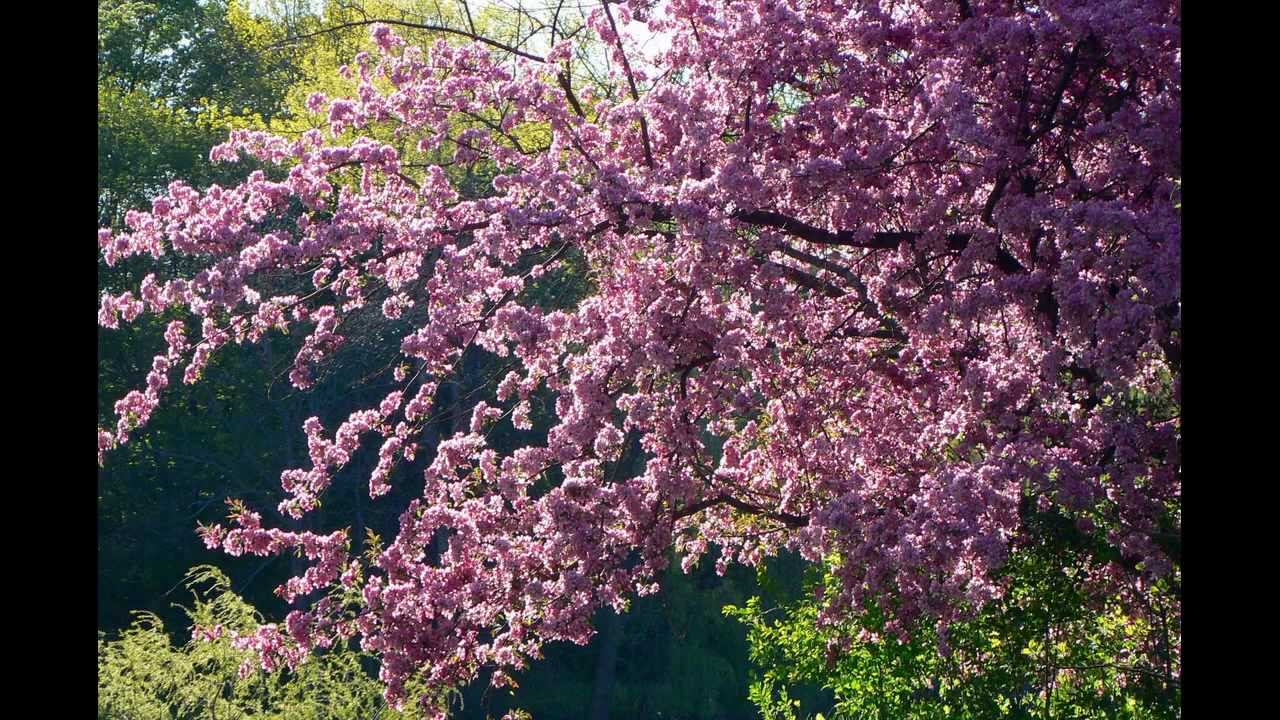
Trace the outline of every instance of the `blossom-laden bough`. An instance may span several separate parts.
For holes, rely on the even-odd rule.
[[[570,36],[548,7],[542,54],[460,30],[419,48],[388,24],[370,25],[379,51],[360,55],[348,71],[360,84],[353,99],[311,98],[330,126],[293,139],[239,130],[212,157],[279,166],[278,181],[259,170],[235,188],[173,186],[120,232],[98,231],[107,264],[140,254],[193,256],[207,266],[192,277],[145,278],[138,292],[103,296],[98,321],[111,329],[144,313],[201,319],[199,330],[174,318],[144,387],[119,401],[117,426],[99,430],[99,461],[145,424],[177,368],[193,383],[218,349],[279,331],[303,335],[289,379],[305,390],[344,339],[344,320],[367,307],[415,326],[401,340],[396,390],[329,433],[315,417],[305,423],[311,465],[283,472],[283,514],[306,514],[369,435],[381,444],[368,492],[378,498],[417,451],[434,453],[419,496],[403,512],[398,536],[371,561],[349,555],[347,535],[266,529],[260,515],[240,505],[233,526],[204,528],[205,542],[237,555],[301,550],[315,565],[280,589],[289,600],[332,587],[335,592],[244,639],[269,667],[353,634],[380,657],[389,700],[402,701],[408,679],[445,689],[487,671],[501,685],[549,640],[588,641],[592,612],[653,591],[673,549],[689,565],[718,545],[720,563],[757,563],[786,547],[811,560],[842,559],[828,619],[875,603],[893,613],[889,631],[907,634],[918,621],[956,622],[1003,593],[998,571],[1010,548],[1047,517],[1097,559],[1081,579],[1097,597],[1127,598],[1135,615],[1151,582],[1180,591],[1180,153],[1180,3],[1118,0],[1054,2],[788,0],[631,2],[588,7],[583,31]],[[464,429],[430,449],[417,447],[437,390],[468,351],[500,356],[511,365]],[[555,421],[543,441],[499,455],[486,438],[497,422],[527,428],[536,393],[554,397]],[[572,262],[590,277],[590,293],[567,310],[539,306],[529,288]],[[498,172],[486,197],[464,199],[441,166],[486,163]],[[371,138],[375,125],[448,162],[412,168],[392,143]],[[642,24],[670,45],[646,56],[629,29]],[[276,293],[281,275],[311,277],[305,292]],[[603,74],[586,83],[588,36]],[[440,531],[449,537],[444,552],[428,551]],[[637,464],[621,457],[632,445],[643,451]],[[562,482],[535,485],[554,469]]]

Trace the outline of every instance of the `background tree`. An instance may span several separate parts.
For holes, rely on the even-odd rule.
[[[1089,553],[1050,530],[1014,552],[1000,571],[1009,586],[1005,596],[968,621],[951,625],[942,633],[928,626],[905,643],[884,630],[888,615],[878,607],[838,623],[819,622],[826,589],[840,586],[838,576],[814,568],[805,591],[783,602],[753,598],[743,606],[726,606],[725,613],[747,625],[754,668],[750,696],[766,720],[807,717],[805,710],[823,710],[831,718],[973,719],[986,718],[1181,718],[1180,664],[1177,652],[1170,647],[1173,599],[1168,585],[1156,584],[1140,601],[1149,610],[1136,618],[1123,599],[1090,596],[1078,582],[1090,561]],[[831,691],[832,701],[812,695],[813,685]]]
[[[287,53],[274,51],[272,25],[250,14],[240,0],[139,2],[131,0],[100,0],[98,7],[98,80],[99,130],[98,169],[99,223],[105,226],[120,226],[125,210],[145,204],[176,178],[204,185],[244,176],[241,168],[218,167],[207,160],[208,149],[222,140],[231,128],[258,126],[283,112],[284,90],[302,77]]]

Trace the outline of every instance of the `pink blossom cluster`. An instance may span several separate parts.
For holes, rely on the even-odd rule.
[[[315,418],[305,425],[313,468],[284,471],[287,514],[306,513],[370,432],[383,438],[369,493],[381,496],[429,422],[436,391],[468,351],[488,353],[511,366],[462,431],[440,442],[395,540],[358,574],[338,538],[262,529],[256,515],[241,513],[237,530],[208,529],[205,540],[230,552],[269,553],[300,546],[317,564],[283,591],[291,598],[346,577],[364,599],[358,611],[323,603],[243,642],[284,661],[353,629],[380,659],[391,701],[418,672],[437,688],[467,681],[488,667],[499,685],[553,640],[588,641],[593,611],[653,590],[673,548],[687,569],[717,545],[721,564],[757,564],[785,547],[815,562],[838,557],[841,584],[825,614],[833,619],[875,603],[894,610],[888,630],[905,636],[918,620],[960,620],[1005,592],[998,570],[1037,512],[1063,516],[1086,538],[1115,548],[1081,579],[1098,597],[1119,597],[1138,616],[1147,583],[1180,581],[1181,216],[1173,193],[1180,178],[1180,3],[1126,0],[880,2],[856,0],[673,0],[659,4],[630,1],[592,8],[586,21],[611,57],[603,89],[583,80],[573,43],[560,37],[546,59],[489,42],[410,44],[384,26],[372,31],[378,50],[355,61],[356,97],[308,100],[330,125],[294,140],[240,130],[212,153],[217,160],[248,156],[289,167],[281,183],[257,173],[235,188],[174,186],[121,232],[99,231],[104,260],[173,253],[204,258],[207,269],[102,300],[98,320],[107,328],[182,306],[202,321],[196,344],[172,341],[145,389],[121,400],[117,429],[99,429],[99,457],[147,421],[171,367],[187,360],[196,371],[228,340],[255,342],[272,330],[305,332],[290,380],[307,389],[343,340],[343,322],[367,306],[414,325],[401,339],[395,390],[377,407],[355,413],[326,441]],[[401,166],[405,152],[443,151],[453,166],[483,163],[498,172],[486,197],[465,199],[444,169]],[[547,439],[501,454],[486,439],[495,423],[531,428],[531,397],[545,391],[555,400]],[[569,310],[540,308],[529,289],[571,266],[590,280],[591,293]],[[647,57],[624,28],[629,17],[670,38],[669,48]],[[310,290],[264,297],[265,278],[281,271],[311,278]],[[374,126],[392,129],[401,146],[337,135]],[[297,222],[268,224],[302,206]]]
[[[301,577],[290,579],[277,592],[291,602],[297,597],[331,585],[341,575],[345,561],[348,538],[345,531],[337,531],[323,536],[310,533],[296,533],[262,527],[260,514],[238,508],[233,517],[235,525],[231,530],[222,525],[200,526],[200,533],[209,549],[220,548],[234,557],[246,554],[261,556],[275,555],[287,550],[297,548],[309,559],[318,562]]]

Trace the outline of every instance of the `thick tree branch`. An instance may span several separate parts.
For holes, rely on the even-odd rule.
[[[1072,49],[1064,65],[1062,73],[1052,94],[1050,103],[1046,108],[1037,127],[1029,136],[1027,144],[1029,146],[1049,131],[1052,127],[1052,123],[1070,82],[1078,67],[1078,61],[1082,43],[1077,43]]]
[[[855,231],[845,230],[833,232],[776,212],[759,210],[750,212],[739,212],[732,215],[737,220],[758,226],[778,229],[815,244],[835,245],[873,249],[895,249],[903,243],[914,243],[922,234],[912,231],[890,232],[875,232],[869,239],[859,240]],[[1003,248],[998,248],[994,264],[1005,273],[1014,274],[1027,271],[1020,262]],[[964,251],[971,239],[971,235],[964,233],[952,233],[947,236],[948,249],[955,252]]]
[[[586,119],[586,116],[572,88],[570,75],[566,69],[557,74],[557,79],[559,84],[564,91],[569,102],[575,114],[581,118]]]
[[[807,527],[809,523],[808,519],[796,515],[768,510],[727,495],[722,494],[698,502],[676,511],[674,519],[680,519],[694,515],[716,505],[727,505],[747,514],[768,518],[788,527],[795,528]]]
[[[783,254],[812,266],[829,272],[851,283],[861,284],[856,275],[843,266],[816,255],[782,244],[778,248]]]
[[[872,316],[884,324],[887,329],[873,333],[869,336],[907,342],[907,336],[898,323],[882,314],[870,297],[865,284],[850,270],[836,263],[782,243],[778,250],[789,257],[835,274],[853,286],[865,310],[869,310]]]
[[[983,223],[994,228],[995,226],[993,215],[995,207],[1003,195],[1010,179],[1007,174],[1001,174],[997,179],[991,192],[984,204],[980,217]]]
[[[822,293],[832,298],[842,297],[845,293],[833,285],[817,277],[790,266],[765,260],[764,265],[777,270],[797,285]]]

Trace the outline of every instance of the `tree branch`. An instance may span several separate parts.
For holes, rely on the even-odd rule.
[[[787,265],[770,261],[764,261],[764,266],[777,270],[797,285],[822,293],[832,298],[839,298],[845,294],[842,290],[819,278]]]
[[[1064,65],[1062,73],[1056,86],[1049,105],[1042,116],[1038,127],[1033,131],[1028,139],[1027,146],[1032,144],[1051,129],[1053,120],[1064,96],[1067,87],[1077,68],[1081,45],[1085,41],[1081,41],[1074,45]]]
[[[572,88],[570,76],[567,69],[557,74],[557,79],[561,87],[565,92],[567,98],[575,114],[586,120],[586,116]]]
[[[674,514],[674,519],[680,519],[691,516],[716,505],[724,504],[745,513],[759,516],[774,520],[788,527],[795,528],[803,528],[809,525],[808,519],[796,515],[768,510],[727,495],[722,494],[698,502],[681,509]]]
[[[526,52],[502,42],[484,36],[477,33],[445,26],[389,19],[367,19],[343,23],[319,30],[287,38],[281,44],[299,41],[320,35],[354,27],[371,25],[380,23],[416,29],[457,35],[540,63],[546,63],[545,58]]]
[[[602,4],[604,11],[616,40],[617,45],[633,101],[638,103],[640,99],[637,86],[615,22],[610,9],[608,0],[604,0]],[[641,111],[640,120],[643,149],[647,166],[652,168],[654,164],[646,119]]]
[[[816,244],[836,245],[872,249],[895,249],[903,243],[913,243],[923,234],[915,231],[887,232],[876,232],[867,240],[858,240],[854,231],[846,230],[833,232],[776,212],[758,211],[734,213],[733,218],[750,224],[777,229]],[[1022,273],[1026,271],[1020,262],[1003,248],[997,248],[994,265],[1008,274]],[[971,239],[971,235],[964,233],[952,233],[947,236],[948,249],[955,252],[964,251]]]

